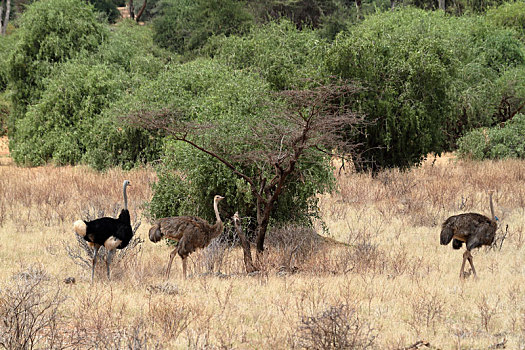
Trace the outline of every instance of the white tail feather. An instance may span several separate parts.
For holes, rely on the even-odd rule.
[[[74,222],[73,227],[75,232],[79,235],[83,237],[86,235],[87,227],[86,223],[82,220],[78,220]]]

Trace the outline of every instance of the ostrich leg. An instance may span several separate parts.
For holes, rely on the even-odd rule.
[[[473,272],[474,277],[477,278],[476,270],[475,270],[473,262],[473,258],[469,250],[468,252],[467,250],[468,254],[467,259],[469,262]]]
[[[110,278],[110,264],[112,259],[115,252],[115,250],[109,250],[107,256],[106,261],[107,273],[108,281]]]
[[[467,260],[469,252],[468,251],[465,251],[464,255],[463,253],[463,260],[460,272],[460,279],[464,279],[465,277],[464,270],[465,264]]]
[[[94,273],[98,251],[100,247],[101,246],[94,246],[94,251],[92,265],[91,283],[93,283],[94,277]]]
[[[187,256],[183,257],[182,259],[183,275],[184,279],[186,279],[186,275],[187,261]]]
[[[171,267],[172,263],[173,260],[177,253],[177,248],[170,253],[170,259],[167,268],[166,275],[166,279],[170,278],[169,277]]]

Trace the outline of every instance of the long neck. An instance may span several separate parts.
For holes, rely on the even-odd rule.
[[[218,201],[214,201],[214,209],[216,217],[216,224],[221,223],[222,223],[222,221],[219,214],[218,207]]]
[[[490,208],[491,212],[492,220],[495,221],[495,215],[494,210],[492,197],[492,193],[489,193],[489,200]]]
[[[126,191],[127,183],[125,182],[123,186],[123,190],[124,206],[124,210],[128,210],[127,201],[127,195]]]

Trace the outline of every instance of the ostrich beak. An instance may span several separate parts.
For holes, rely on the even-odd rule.
[[[239,220],[239,216],[238,212],[235,212],[235,213],[232,218],[234,222],[237,222],[241,220]]]

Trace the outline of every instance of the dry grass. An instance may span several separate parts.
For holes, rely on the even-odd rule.
[[[499,162],[457,162],[450,156],[408,172],[386,171],[374,179],[367,175],[343,174],[339,177],[340,191],[321,197],[322,216],[329,230],[328,237],[346,244],[324,244],[314,239],[288,238],[299,230],[291,227],[275,233],[274,242],[266,254],[267,268],[259,274],[247,277],[243,272],[242,251],[221,245],[191,255],[189,263],[191,278],[182,280],[180,259],[176,257],[169,282],[163,276],[171,248],[163,243],[153,244],[147,240],[148,221],[143,216],[143,204],[151,198],[150,183],[156,179],[149,168],[127,172],[113,170],[100,174],[83,167],[47,167],[27,169],[6,165],[0,166],[0,314],[2,321],[14,318],[12,298],[30,288],[35,292],[29,304],[16,304],[27,310],[45,310],[37,321],[42,325],[33,338],[34,348],[75,348],[186,349],[217,348],[255,349],[342,348],[401,349],[423,340],[435,348],[452,349],[525,348],[525,185],[525,162],[511,160]],[[145,241],[131,258],[120,261],[114,268],[111,283],[106,280],[102,263],[91,286],[89,271],[72,263],[62,243],[75,244],[71,223],[94,209],[111,213],[121,205],[121,181],[130,178],[129,201],[133,222],[143,220],[137,234]],[[440,223],[449,215],[471,211],[489,214],[487,194],[488,189],[494,189],[496,214],[500,218],[499,243],[495,249],[480,249],[473,253],[479,279],[458,279],[462,253],[439,245]],[[13,348],[21,339],[0,337]],[[76,284],[64,284],[63,279],[75,276]],[[0,328],[12,323],[0,321]]]

